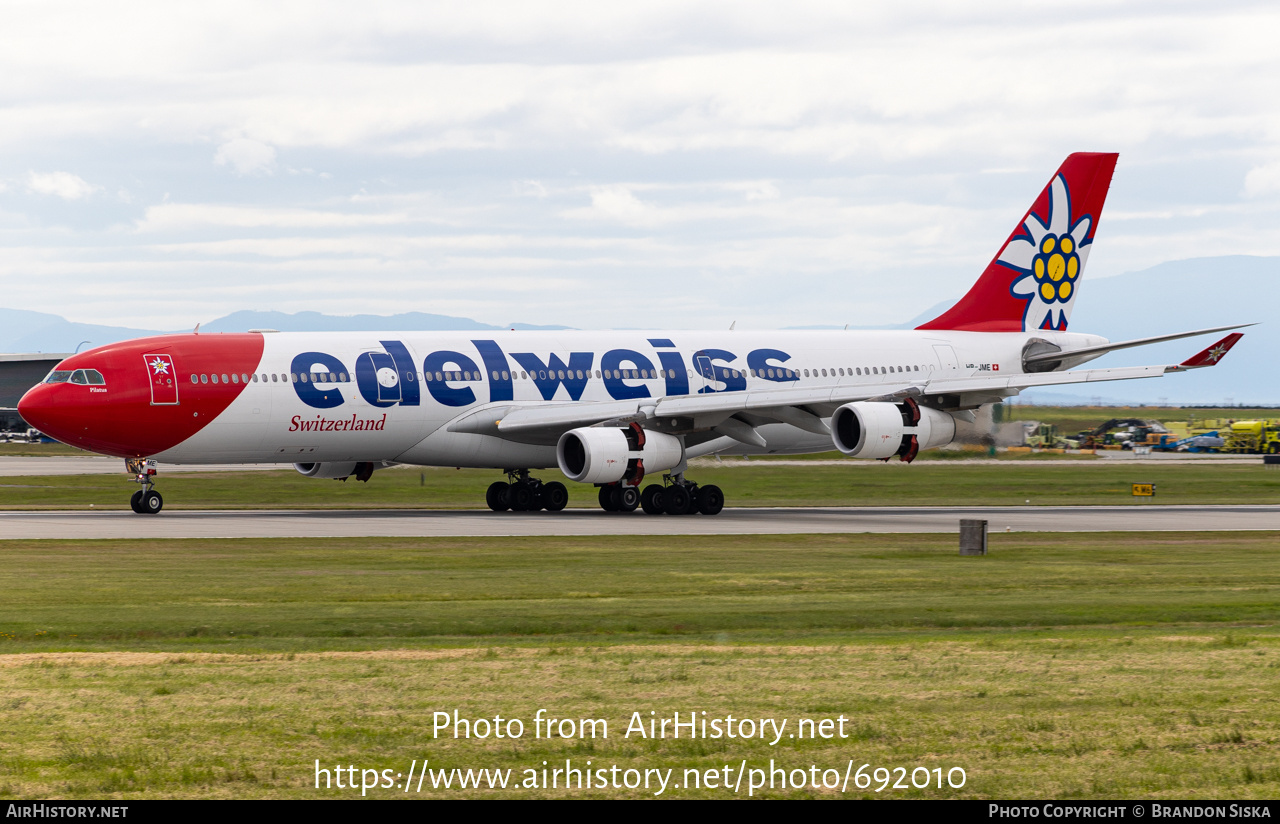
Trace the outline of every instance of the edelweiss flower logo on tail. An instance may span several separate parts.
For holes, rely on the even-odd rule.
[[[1024,233],[1011,239],[997,259],[999,263],[1022,274],[1010,286],[1012,295],[1027,301],[1023,319],[1023,331],[1038,329],[1066,330],[1077,289],[1077,281],[1084,267],[1091,241],[1088,237],[1093,220],[1088,214],[1071,224],[1070,194],[1063,177],[1060,173],[1052,182],[1049,191],[1049,217],[1046,221],[1032,211],[1023,223]]]

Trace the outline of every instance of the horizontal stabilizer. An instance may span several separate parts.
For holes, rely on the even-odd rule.
[[[1028,365],[1037,363],[1061,361],[1086,355],[1096,357],[1114,351],[1201,335],[1249,327],[1256,324],[1236,324],[1238,325],[1225,326],[1117,342],[1078,349],[1045,352],[1025,357],[1024,364]]]

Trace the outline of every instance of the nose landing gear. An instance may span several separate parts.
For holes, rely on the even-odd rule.
[[[136,514],[158,514],[163,507],[163,497],[154,489],[154,478],[157,472],[155,461],[144,459],[126,459],[126,470],[134,476],[134,481],[142,485],[142,489],[132,495],[130,501],[130,507]]]
[[[490,509],[496,512],[510,510],[519,512],[545,509],[550,512],[560,511],[568,504],[568,490],[562,483],[554,482],[544,483],[538,479],[530,477],[527,469],[506,471],[510,482],[496,482],[490,485],[486,493],[486,502]]]

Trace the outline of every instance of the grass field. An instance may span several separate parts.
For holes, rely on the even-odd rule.
[[[942,461],[909,465],[851,461],[839,465],[777,466],[766,461],[707,462],[691,469],[688,476],[701,483],[719,484],[725,492],[728,506],[971,505],[1074,505],[1150,505],[1130,495],[1132,483],[1156,483],[1159,504],[1280,504],[1280,472],[1251,461],[1127,465],[1098,461],[1046,466],[1033,462],[992,465]],[[485,487],[502,477],[497,471],[397,468],[376,472],[369,483],[309,479],[291,470],[264,472],[161,473],[157,482],[167,509],[244,508],[484,508]],[[136,486],[124,475],[0,478],[0,509],[125,508]],[[568,482],[571,507],[597,507],[595,489]],[[544,481],[565,480],[557,470],[537,472]]]
[[[61,443],[12,443],[0,443],[0,457],[91,457],[96,454]]]
[[[1272,533],[1165,533],[1148,535],[993,535],[991,556],[961,559],[950,536],[845,535],[660,538],[0,542],[0,794],[7,796],[314,797],[314,761],[405,773],[414,759],[442,768],[541,768],[542,762],[667,769],[755,768],[862,765],[967,771],[964,789],[884,790],[889,797],[1079,797],[1274,798],[1280,791],[1280,631],[1280,536]],[[649,740],[623,736],[630,713],[678,711],[781,721],[846,717],[848,738],[828,740]],[[528,734],[517,740],[433,738],[433,712],[456,710],[464,716],[523,718]],[[600,718],[609,723],[609,738],[534,739],[533,718],[540,707],[561,718]],[[652,795],[652,790],[429,790],[420,795]],[[728,796],[730,791],[671,789],[666,796]],[[766,791],[766,795],[831,795],[828,789]],[[370,795],[404,798],[403,789],[376,789]]]

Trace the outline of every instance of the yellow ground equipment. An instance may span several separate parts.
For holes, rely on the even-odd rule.
[[[1046,423],[1042,423],[1035,429],[1027,433],[1025,440],[1025,444],[1030,447],[1044,449],[1065,448],[1069,445],[1066,440],[1059,436],[1056,426]]]
[[[1091,430],[1082,431],[1078,437],[1079,449],[1130,449],[1134,445],[1147,445],[1150,436],[1168,434],[1169,430],[1158,420],[1130,418],[1128,419],[1111,419]]]
[[[1280,454],[1280,421],[1256,420],[1247,420],[1234,422],[1220,431],[1220,435],[1226,440],[1220,451],[1241,454]]]

